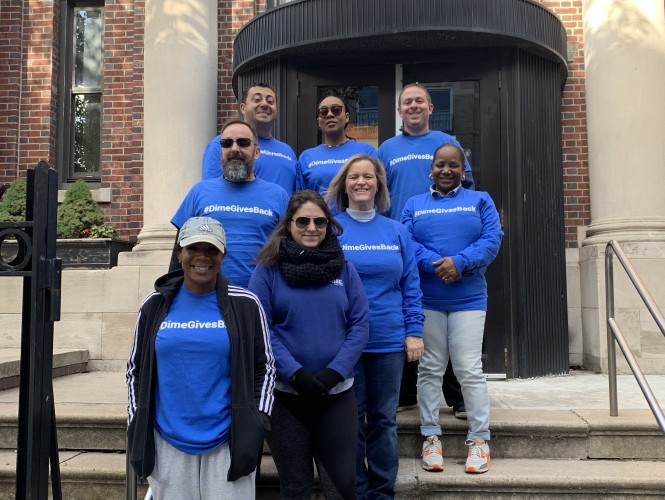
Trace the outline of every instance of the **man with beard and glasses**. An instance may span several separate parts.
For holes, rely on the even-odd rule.
[[[196,216],[207,216],[219,220],[226,230],[228,254],[222,265],[222,272],[232,285],[246,288],[254,268],[254,260],[259,251],[269,238],[274,228],[285,212],[289,197],[282,187],[256,177],[254,171],[254,162],[259,156],[260,150],[257,143],[257,133],[251,125],[239,119],[231,119],[222,126],[220,137],[222,175],[214,179],[200,181],[191,188],[171,221],[178,230],[188,218]],[[172,258],[169,272],[179,268],[177,259]]]
[[[255,164],[255,175],[261,179],[280,185],[290,195],[294,192],[296,180],[296,166],[297,158],[292,148],[287,144],[276,139],[272,135],[274,125],[278,115],[276,92],[268,83],[252,83],[243,93],[239,109],[244,121],[254,127],[258,136],[258,143],[261,153]],[[207,146],[204,152],[202,162],[202,179],[212,179],[220,176],[220,136],[216,136]]]

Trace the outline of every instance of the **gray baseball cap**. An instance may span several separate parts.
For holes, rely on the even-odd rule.
[[[204,242],[209,243],[217,247],[222,253],[226,253],[226,238],[224,228],[220,222],[210,217],[190,217],[183,225],[180,229],[177,242],[180,247],[185,247],[195,243]]]

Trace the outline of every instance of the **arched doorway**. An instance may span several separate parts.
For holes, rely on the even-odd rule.
[[[368,106],[358,107],[358,116],[372,133],[362,139],[379,144],[396,133],[396,96],[403,84],[417,81],[427,86],[439,110],[430,126],[456,136],[468,153],[478,188],[491,193],[501,214],[505,235],[501,253],[488,272],[489,302],[484,365],[486,372],[514,377],[528,377],[568,371],[568,344],[563,242],[563,209],[560,130],[560,91],[565,78],[565,31],[559,20],[540,5],[522,0],[495,2],[491,0],[374,0],[363,3],[363,13],[351,0],[302,0],[271,10],[251,21],[239,34],[235,42],[234,85],[239,90],[254,81],[267,81],[276,86],[281,104],[278,135],[298,152],[317,144],[314,110],[320,90],[330,87],[349,88],[363,96]]]

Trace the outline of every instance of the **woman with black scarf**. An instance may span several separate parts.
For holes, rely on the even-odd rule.
[[[291,196],[285,216],[278,224],[272,236],[257,257],[257,265],[248,287],[258,296],[266,313],[271,335],[271,344],[276,364],[277,378],[270,432],[267,438],[280,478],[280,498],[311,499],[314,460],[324,469],[340,496],[346,499],[356,498],[355,461],[357,441],[357,406],[353,387],[353,368],[362,353],[368,338],[368,306],[363,286],[353,265],[346,261],[337,237],[343,231],[319,193],[311,190],[303,190]]]

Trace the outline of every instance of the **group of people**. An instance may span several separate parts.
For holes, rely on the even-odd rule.
[[[346,136],[350,110],[340,96],[327,95],[317,105],[316,116],[323,143],[296,156],[290,147],[271,136],[278,109],[275,91],[267,84],[252,84],[243,95],[240,109],[243,119],[229,120],[203,153],[203,179],[190,190],[171,221],[178,230],[169,272],[157,280],[154,291],[141,304],[127,367],[129,458],[139,477],[147,478],[155,499],[253,497],[265,437],[280,479],[280,499],[310,499],[315,465],[326,498],[393,498],[398,467],[397,412],[405,387],[416,382],[409,370],[417,361],[417,393],[423,439],[422,466],[427,471],[443,471],[439,412],[444,373],[462,388],[456,409],[465,409],[468,420],[466,472],[481,473],[489,470],[489,400],[481,360],[487,293],[485,270],[498,253],[503,235],[495,205],[487,193],[473,190],[472,172],[460,144],[451,136],[428,128],[433,106],[427,89],[416,83],[403,87],[397,109],[403,121],[403,132],[376,149]]]

